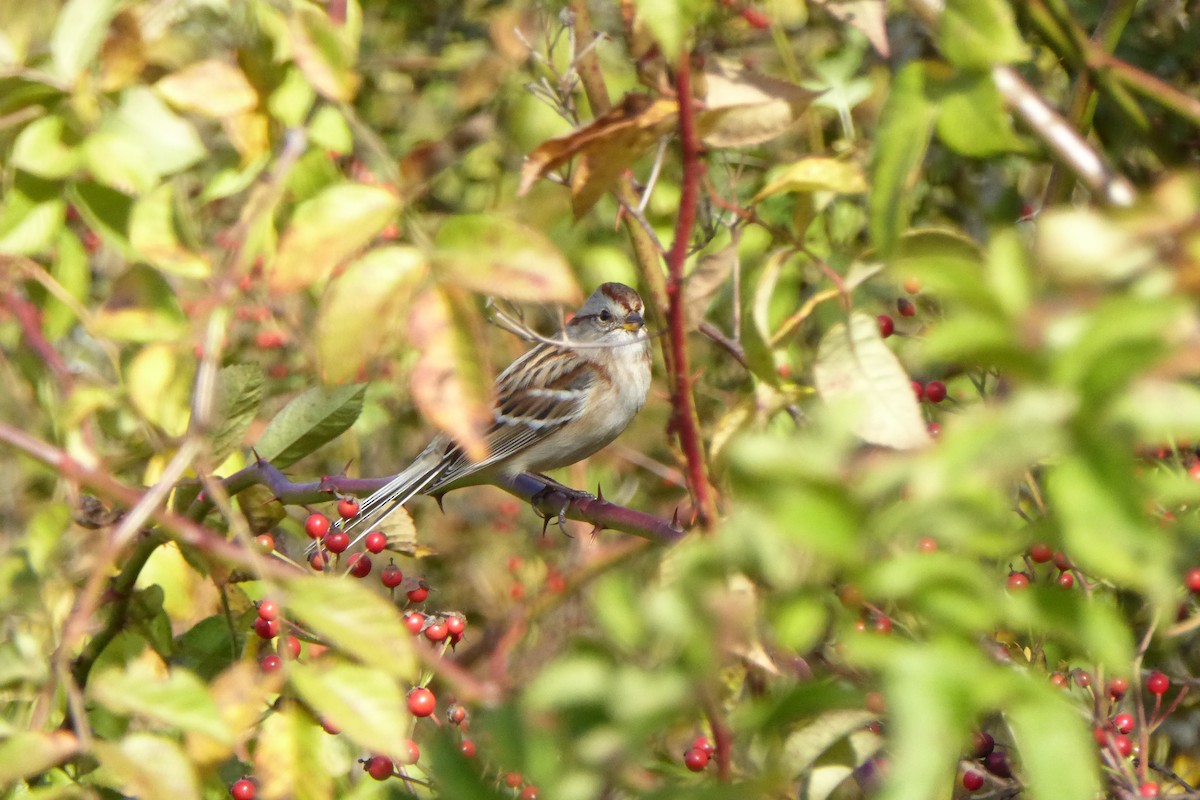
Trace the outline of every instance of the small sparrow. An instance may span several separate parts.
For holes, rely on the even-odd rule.
[[[358,516],[348,521],[347,531],[369,519],[374,526],[417,494],[438,496],[453,489],[492,482],[499,477],[510,478],[526,472],[538,473],[572,464],[609,445],[629,424],[646,400],[651,378],[651,347],[644,326],[644,305],[638,294],[627,285],[611,282],[600,285],[568,323],[557,341],[539,343],[512,363],[496,378],[494,420],[485,436],[488,455],[480,461],[471,461],[456,443],[445,434],[437,435],[406,469],[362,502]]]

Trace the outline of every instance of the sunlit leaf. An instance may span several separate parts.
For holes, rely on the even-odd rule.
[[[1011,6],[1001,0],[947,0],[939,21],[939,46],[948,59],[958,67],[972,69],[983,69],[996,64],[1023,61],[1030,57],[1030,53],[1016,26]]]
[[[430,290],[423,293],[416,301],[409,319],[408,339],[420,355],[409,379],[413,402],[425,417],[437,427],[449,434],[472,458],[481,459],[488,454],[484,434],[492,419],[488,392],[490,388],[484,382],[477,354],[472,349],[469,336],[455,314],[451,299],[439,290]]]
[[[60,179],[70,176],[76,169],[80,161],[77,137],[66,129],[63,118],[58,115],[49,115],[36,120],[23,128],[14,143],[12,154],[12,165],[45,179]]]
[[[849,325],[840,323],[832,327],[821,341],[814,370],[816,386],[823,400],[829,404],[849,404],[858,421],[854,431],[868,442],[898,448],[918,447],[927,443],[929,438],[906,373],[896,357],[880,338],[878,324],[874,318],[860,312],[851,314]]]
[[[581,299],[581,293],[569,263],[555,245],[541,233],[508,218],[496,215],[454,215],[442,226],[435,240],[434,263],[439,277],[444,281],[479,293],[497,296],[520,302],[575,304]]]
[[[94,318],[93,329],[97,334],[118,340],[143,343],[175,341],[186,332],[188,326],[174,290],[157,271],[144,267],[134,267],[120,277],[110,292],[108,301]]]
[[[206,278],[211,272],[211,266],[204,257],[187,249],[180,244],[175,228],[174,211],[175,194],[171,184],[164,184],[136,200],[130,221],[130,242],[141,258],[165,272],[189,278]]]
[[[965,155],[980,158],[1014,152],[1029,152],[1030,148],[1019,138],[1013,128],[1012,119],[989,72],[959,72],[949,76],[930,70],[928,91],[938,107],[936,130],[940,140],[956,151]]]
[[[1102,795],[1095,742],[1077,708],[1065,698],[1062,692],[1045,681],[1038,682],[1028,675],[1022,696],[1007,709],[1006,716],[1012,727],[1022,766],[1022,779],[1031,797],[1041,800],[1087,800]]]
[[[240,68],[216,58],[193,63],[162,78],[155,85],[156,90],[171,104],[182,111],[204,115],[218,119],[246,112],[254,108],[258,101],[256,92]]]
[[[130,362],[126,375],[126,381],[133,406],[148,420],[161,428],[170,435],[179,436],[185,432],[190,414],[189,400],[191,384],[190,375],[180,370],[175,348],[165,344],[151,344],[140,351]]]
[[[340,651],[385,674],[400,680],[414,681],[416,677],[416,664],[411,651],[411,635],[404,626],[396,606],[362,584],[348,580],[324,580],[307,576],[291,582],[288,609],[304,626],[335,645]]]
[[[391,246],[374,249],[352,263],[327,285],[317,318],[315,334],[322,377],[327,382],[333,384],[355,379],[370,360],[394,346],[394,340],[409,312],[410,303],[427,269],[426,258],[422,252],[413,247]]]
[[[808,157],[793,163],[778,173],[756,194],[750,203],[756,203],[766,198],[780,193],[826,191],[844,194],[856,194],[866,192],[868,187],[861,168],[853,162],[821,157]]]
[[[44,251],[57,237],[63,225],[66,209],[59,184],[18,171],[10,188],[0,200],[0,253],[7,254],[32,255]]]
[[[797,775],[808,769],[823,753],[840,740],[878,718],[878,714],[862,709],[843,709],[825,712],[788,737],[785,744],[785,758],[788,769],[792,774]]]
[[[116,109],[105,116],[99,127],[86,139],[83,146],[87,167],[97,180],[114,188],[142,192],[153,189],[162,177],[174,174],[195,164],[205,156],[207,151],[194,126],[171,110],[153,91],[145,87],[134,86],[122,92]]]
[[[307,79],[318,92],[330,100],[344,102],[353,98],[360,81],[359,76],[353,71],[355,51],[345,33],[332,23],[327,14],[314,6],[300,5],[294,8],[290,18],[289,34],[296,64]]]
[[[104,40],[109,23],[118,5],[117,0],[69,0],[57,14],[55,27],[50,40],[51,59],[55,75],[62,80],[73,83],[87,66],[93,64]]]
[[[49,733],[30,731],[20,731],[0,741],[0,784],[11,785],[24,778],[35,776],[74,755],[79,749],[78,740],[70,732],[60,730]]]
[[[311,664],[295,663],[289,669],[289,679],[298,696],[321,717],[328,720],[361,747],[371,752],[398,757],[403,755],[403,743],[409,736],[411,717],[406,704],[407,688],[391,676],[375,669],[348,663],[335,657],[325,657]]]
[[[398,198],[384,188],[362,184],[344,183],[330,186],[298,206],[281,240],[279,252],[269,272],[269,285],[273,292],[284,293],[303,289],[328,276],[334,268],[369,242],[393,217],[400,207]]]
[[[364,384],[333,387],[314,387],[292,399],[270,422],[255,446],[255,452],[278,468],[285,468],[333,439],[352,425],[361,411],[365,390]]]
[[[116,713],[133,715],[152,720],[183,730],[201,733],[221,741],[231,741],[231,734],[203,682],[187,670],[175,667],[164,680],[148,673],[136,664],[126,669],[109,669],[96,674],[88,684],[89,697]]]
[[[322,739],[327,736],[318,722],[294,703],[277,710],[263,722],[254,755],[254,773],[259,785],[259,795],[265,800],[324,800],[333,797],[333,785],[329,770],[313,767],[320,762],[323,753]],[[307,667],[293,663],[292,668],[298,673],[304,673]],[[307,699],[302,690],[301,699]],[[347,730],[347,736],[354,738]]]
[[[192,765],[179,746],[171,739],[147,733],[134,733],[116,742],[98,741],[94,743],[95,753],[106,773],[107,781],[127,795],[146,800],[198,800],[201,796],[198,781]]]
[[[792,83],[756,73],[726,59],[710,58],[705,62],[704,83],[704,108],[697,113],[697,123],[703,142],[713,147],[745,147],[769,141],[792,128],[809,105],[820,94]]]

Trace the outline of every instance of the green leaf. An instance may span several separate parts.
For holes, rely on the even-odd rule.
[[[931,101],[938,106],[936,130],[939,138],[953,150],[967,156],[981,158],[1007,153],[1027,153],[1032,150],[1016,134],[1009,114],[989,72],[984,71],[958,72],[952,75],[943,76],[930,69],[928,89]]]
[[[963,69],[986,69],[997,64],[1012,63],[1027,60],[1030,56],[1029,49],[1021,37],[1010,6],[1002,0],[947,0],[939,22],[938,43],[942,52],[950,62]]]
[[[359,76],[352,71],[357,53],[347,33],[332,23],[325,12],[313,6],[301,5],[291,9],[289,33],[295,63],[318,93],[335,102],[346,102],[352,99],[360,81]]]
[[[519,302],[576,303],[581,294],[569,263],[555,245],[544,235],[506,217],[495,215],[453,215],[440,229],[435,240],[434,265],[440,280],[481,293],[495,295]]]
[[[125,668],[108,669],[94,675],[87,686],[89,698],[115,713],[135,716],[167,725],[180,730],[200,733],[224,743],[231,743],[233,738],[206,686],[199,678],[189,671],[176,667],[164,678],[152,673],[140,662],[133,662]]]
[[[215,418],[219,423],[211,438],[210,445],[214,464],[219,464],[240,446],[243,438],[259,409],[263,394],[263,376],[261,367],[254,364],[236,364],[223,367],[218,375],[215,399]]]
[[[18,731],[0,741],[0,785],[11,786],[18,781],[38,775],[75,754],[79,748],[78,741],[72,733],[62,730],[49,733],[30,731]]]
[[[416,289],[427,271],[427,264],[423,253],[414,247],[389,246],[374,249],[352,263],[326,286],[316,324],[315,338],[323,381],[334,384],[353,379],[370,360],[393,346],[403,320],[409,316],[409,308]]]
[[[821,157],[806,157],[789,165],[779,172],[756,194],[751,203],[757,203],[766,198],[781,193],[827,191],[845,194],[856,194],[866,192],[868,187],[861,168],[853,162]]]
[[[906,66],[894,77],[888,98],[882,111],[871,167],[871,187],[868,203],[870,215],[869,229],[872,241],[881,254],[887,257],[910,221],[912,184],[923,162],[936,118],[936,108],[929,100],[925,92],[926,66],[917,61]]]
[[[405,687],[401,687],[395,678],[376,669],[345,662],[334,655],[329,654],[310,664],[295,662],[289,665],[289,679],[298,696],[320,716],[329,720],[354,742],[368,751],[397,757],[402,755],[402,743],[410,736],[411,716],[407,708]]]
[[[61,179],[73,174],[80,161],[77,138],[64,129],[63,117],[56,115],[48,115],[35,120],[21,130],[13,146],[12,165],[45,179]]]
[[[896,357],[881,339],[876,318],[860,312],[853,312],[848,325],[840,323],[832,327],[821,341],[814,370],[815,385],[824,402],[832,406],[844,407],[855,421],[853,426],[854,432],[868,442],[896,448],[918,447],[928,443],[929,437],[907,375]]]
[[[198,781],[191,762],[178,745],[169,739],[146,733],[135,733],[115,743],[98,739],[94,744],[95,753],[104,771],[101,782],[140,800],[200,800],[201,795]]]
[[[357,582],[306,576],[290,582],[290,597],[287,604],[289,610],[301,624],[332,644],[342,652],[387,675],[409,682],[415,682],[416,664],[411,651],[411,635],[404,626],[399,613],[394,604]]]
[[[344,183],[328,187],[298,206],[282,238],[278,254],[269,274],[269,285],[273,292],[282,293],[300,290],[328,276],[334,268],[369,242],[394,216],[400,207],[399,199],[384,188],[362,184]]]
[[[657,41],[666,60],[672,64],[676,62],[684,45],[691,23],[700,11],[696,0],[636,0],[637,19],[647,27]]]
[[[328,751],[323,740],[329,737],[307,711],[293,703],[277,709],[264,720],[259,730],[254,756],[254,774],[263,798],[290,798],[296,800],[327,800],[333,797],[331,774],[322,762]],[[294,664],[300,673],[307,669],[299,664]]]
[[[62,197],[61,184],[41,179],[23,171],[17,171],[12,182],[11,189],[3,194],[0,210],[0,254],[31,255],[42,253],[55,241],[63,227],[66,213],[66,204]]]
[[[188,330],[188,322],[179,305],[175,291],[159,273],[147,267],[135,266],[119,278],[113,286],[108,301],[94,318],[93,331],[98,335],[118,340],[143,343],[175,341]]]
[[[105,116],[99,127],[84,143],[85,158],[90,172],[101,182],[115,188],[142,193],[154,188],[164,176],[175,174],[195,164],[205,157],[206,149],[192,124],[172,111],[154,91],[142,85],[125,89],[121,96],[116,111]]]
[[[64,228],[60,230],[54,247],[55,258],[51,266],[51,276],[67,294],[78,302],[80,307],[85,307],[90,292],[92,275],[86,252],[82,244],[74,233]],[[65,335],[79,321],[75,311],[52,294],[47,294],[43,304],[43,334],[52,342]]]
[[[109,24],[118,4],[116,0],[68,0],[61,10],[57,11],[56,24],[50,39],[50,46],[52,70],[56,77],[65,82],[74,83],[84,69],[97,63],[96,58],[107,33]]]
[[[1103,795],[1098,769],[1096,745],[1077,708],[1060,691],[1035,675],[1022,675],[1018,678],[1024,686],[1023,692],[1006,710],[1006,718],[1012,727],[1022,766],[1022,781],[1033,800],[1088,800]]]
[[[138,199],[133,207],[130,222],[130,242],[139,257],[162,271],[182,277],[202,279],[211,275],[211,266],[205,258],[184,248],[178,240],[175,222],[175,194],[171,184],[163,184]]]
[[[129,239],[134,200],[126,194],[104,185],[89,181],[81,181],[72,184],[69,193],[71,201],[89,228],[101,236],[106,243],[115,247],[124,255],[133,258],[133,251]]]
[[[285,468],[338,436],[352,425],[361,411],[366,384],[358,384],[336,387],[315,387],[294,398],[272,419],[255,446],[256,452],[278,468]]]
[[[214,615],[200,621],[177,638],[174,647],[174,660],[176,665],[189,670],[197,675],[203,681],[210,682],[230,664],[233,658],[233,638],[228,619],[222,615]]]
[[[798,776],[812,767],[818,758],[837,742],[880,717],[877,713],[859,709],[836,709],[821,714],[802,728],[787,737],[784,747],[784,759],[789,773]]]

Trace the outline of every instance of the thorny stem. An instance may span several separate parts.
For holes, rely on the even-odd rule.
[[[674,412],[673,423],[685,458],[689,487],[694,500],[698,522],[707,529],[715,519],[715,505],[711,494],[693,399],[688,354],[686,344],[686,326],[683,289],[684,268],[696,219],[702,165],[699,157],[700,145],[695,122],[695,111],[692,97],[690,53],[685,51],[680,58],[676,83],[679,111],[679,127],[683,173],[680,200],[674,240],[666,258],[669,273],[667,283],[669,346],[672,353],[671,398]]]

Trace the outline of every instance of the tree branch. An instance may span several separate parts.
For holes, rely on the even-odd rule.
[[[686,472],[699,523],[706,528],[715,520],[715,506],[711,493],[693,398],[686,341],[686,326],[683,290],[684,267],[696,218],[702,165],[699,157],[700,145],[695,123],[694,102],[692,98],[690,52],[684,52],[680,59],[676,83],[679,111],[679,126],[683,172],[679,208],[673,244],[667,255],[668,276],[666,288],[668,303],[668,345],[671,352],[671,398],[673,410],[672,424],[677,434],[686,462]]]

